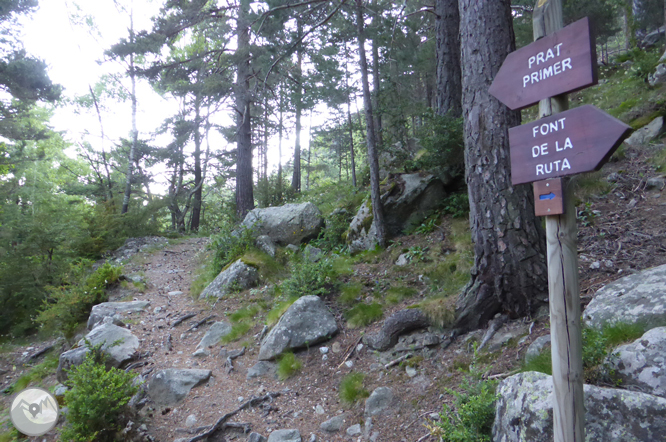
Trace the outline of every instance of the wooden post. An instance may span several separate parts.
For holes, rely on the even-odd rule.
[[[583,442],[585,438],[585,419],[582,359],[581,313],[578,274],[576,211],[570,181],[566,178],[563,182],[564,192],[564,215],[546,216],[547,249],[550,311],[552,366],[554,389],[553,417],[554,421],[554,442]],[[534,40],[563,28],[562,9],[562,0],[537,0],[534,11],[533,22]],[[539,113],[542,118],[568,109],[567,95],[544,99],[539,104]]]

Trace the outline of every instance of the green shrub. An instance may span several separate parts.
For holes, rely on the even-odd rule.
[[[277,374],[279,379],[283,381],[295,375],[301,370],[302,366],[302,362],[296,358],[296,357],[293,353],[287,352],[289,353],[284,353],[278,358],[277,369]]]
[[[387,303],[394,305],[404,300],[415,296],[418,292],[415,288],[409,287],[399,286],[388,288],[387,293],[386,299]]]
[[[450,116],[441,116],[431,112],[422,115],[424,122],[419,131],[418,137],[424,149],[417,156],[415,160],[406,162],[407,167],[411,166],[419,170],[448,170],[452,175],[461,174],[464,169],[464,143],[462,118],[454,118]]]
[[[252,322],[244,321],[232,325],[231,332],[221,338],[221,343],[225,344],[236,341],[243,337],[253,326],[255,324]]]
[[[339,396],[342,403],[347,406],[351,406],[361,399],[369,397],[369,392],[362,386],[365,378],[365,374],[358,372],[347,374],[341,381],[339,387]]]
[[[234,232],[231,224],[224,224],[220,229],[220,233],[212,236],[209,248],[214,251],[214,256],[212,269],[213,273],[218,274],[226,266],[239,258],[250,249],[254,247],[255,238],[253,229],[237,229],[240,231]]]
[[[381,305],[377,303],[373,303],[369,305],[364,303],[360,303],[345,313],[345,318],[347,319],[349,327],[354,328],[366,326],[375,321],[381,318],[383,314],[383,310]]]
[[[294,263],[291,276],[281,284],[281,289],[284,295],[289,298],[310,295],[321,296],[327,294],[332,283],[332,279],[333,273],[330,261],[326,259],[322,259],[317,262],[312,262],[306,259],[300,259]]]
[[[453,218],[461,218],[468,217],[470,209],[469,204],[468,193],[459,193],[457,194],[453,194],[445,198],[443,202],[442,208],[442,212],[446,214],[450,214]]]
[[[335,250],[342,251],[346,249],[346,233],[349,227],[351,220],[351,216],[349,212],[343,212],[339,211],[328,216],[326,226],[320,233],[317,239],[312,241],[312,245],[328,252]]]
[[[94,351],[87,355],[84,363],[69,370],[67,385],[71,388],[65,394],[65,402],[69,410],[67,417],[68,424],[61,434],[62,440],[79,442],[90,441],[112,441],[116,432],[122,429],[128,410],[127,404],[131,398],[138,390],[137,386],[132,385],[136,374],[113,368],[107,371],[105,366],[101,361],[97,360]]]
[[[44,304],[36,319],[45,329],[52,331],[61,331],[67,336],[71,336],[79,323],[86,320],[93,306],[108,300],[106,289],[116,283],[122,274],[123,268],[106,263],[90,274],[91,261],[82,261],[72,266],[64,284],[58,287],[48,287],[49,297]]]
[[[358,299],[361,295],[363,286],[359,283],[350,283],[344,284],[341,288],[340,295],[338,299],[339,302],[346,305],[351,305],[357,302]]]

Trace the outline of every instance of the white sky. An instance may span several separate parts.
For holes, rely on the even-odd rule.
[[[114,62],[97,63],[103,59],[104,50],[128,35],[129,17],[118,11],[111,0],[41,0],[38,11],[28,19],[23,21],[23,41],[27,52],[46,61],[49,67],[50,79],[64,87],[64,96],[71,97],[87,94],[89,85],[94,85],[102,75],[111,71],[119,72],[123,67]],[[153,91],[145,80],[138,83],[138,128],[141,138],[150,138],[155,129],[168,117],[174,115],[178,109],[178,103],[174,100],[166,100]],[[66,138],[74,144],[85,139],[95,147],[100,141],[100,131],[97,116],[94,111],[76,115],[71,108],[58,108],[51,122],[54,129],[66,132]],[[105,148],[109,149],[120,137],[128,137],[131,129],[131,109],[129,103],[107,103],[110,111],[103,114],[103,124],[107,140]],[[136,0],[134,4],[134,30],[148,29],[152,27],[151,17],[159,11],[162,0]],[[100,36],[94,36],[82,25],[69,18],[74,14],[89,15],[94,21]],[[293,155],[293,141],[286,132],[283,142],[282,163],[286,163]],[[269,141],[269,168],[277,168],[277,138]],[[222,137],[211,132],[211,150],[230,147]],[[302,148],[307,150],[309,114],[303,120]],[[229,125],[229,114],[223,110],[215,123]],[[170,141],[168,137],[156,138],[156,144],[164,145]],[[158,184],[152,192],[163,193],[166,187]],[[123,3],[131,4],[131,0],[124,0]]]

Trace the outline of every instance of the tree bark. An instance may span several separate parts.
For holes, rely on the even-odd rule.
[[[278,134],[279,132],[278,142],[278,179],[278,200],[282,203],[282,161],[282,150],[283,128],[283,114],[284,98],[283,89],[281,86],[280,91],[279,115]]]
[[[460,40],[459,29],[460,17],[458,5],[458,0],[435,0],[436,26],[437,83],[436,107],[438,115],[445,115],[449,113],[458,118],[462,112],[461,104],[462,96],[461,64],[460,55]]]
[[[236,178],[236,209],[238,217],[242,220],[248,212],[254,208],[252,152],[251,130],[250,59],[250,24],[248,16],[250,9],[250,0],[241,0],[239,10],[237,24],[237,52],[238,58],[236,96],[236,109],[238,113],[237,122],[237,155]]]
[[[470,222],[475,254],[475,259],[470,282],[457,302],[457,327],[464,329],[479,328],[500,311],[514,317],[526,315],[542,305],[547,297],[547,270],[545,262],[545,249],[544,232],[534,213],[534,200],[529,186],[512,187],[510,177],[510,164],[508,128],[520,124],[520,112],[511,111],[488,93],[488,89],[507,54],[515,48],[510,5],[510,0],[459,0],[463,77],[462,101],[464,112],[465,160],[470,209]]]
[[[382,122],[381,112],[379,111],[380,107],[380,84],[379,61],[379,55],[377,39],[376,36],[372,41],[373,72],[373,108],[375,119],[375,128],[377,145],[378,149],[381,149],[383,145]]]
[[[137,114],[136,80],[136,74],[134,60],[134,54],[130,53],[130,59],[129,74],[131,82],[131,106],[132,132],[131,134],[132,138],[128,161],[125,189],[121,211],[121,215],[128,212],[131,193],[131,184],[133,172],[134,162],[138,141],[138,135],[136,118]],[[130,17],[130,42],[134,44],[133,16],[131,12]]]
[[[295,106],[295,137],[294,160],[292,184],[292,189],[297,193],[301,191],[301,142],[300,138],[302,126],[301,127],[302,106],[302,94],[303,90],[302,85],[302,67],[303,53],[302,44],[299,43],[296,50],[297,54],[297,62],[295,76],[296,83]],[[302,32],[302,24],[300,20],[298,20],[298,37],[301,38]]]
[[[363,13],[363,0],[356,0],[357,11],[356,11],[360,64],[366,121],[367,137],[368,159],[370,171],[371,196],[373,215],[373,222],[375,225],[378,245],[382,248],[386,246],[386,232],[380,192],[378,157],[374,127],[373,114],[372,99],[369,86],[368,73],[368,68],[365,50],[364,20]]]
[[[195,112],[194,133],[194,180],[195,191],[194,194],[190,224],[190,231],[197,232],[200,225],[200,218],[202,199],[202,178],[201,155],[201,135],[200,128],[201,122],[200,111],[201,103],[199,95],[197,91],[195,98],[194,108]]]

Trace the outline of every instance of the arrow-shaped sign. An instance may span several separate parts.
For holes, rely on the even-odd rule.
[[[539,199],[543,201],[546,200],[553,200],[556,196],[555,194],[551,192],[551,193],[539,196]]]
[[[596,170],[602,166],[632,130],[628,125],[589,104],[539,120],[509,129],[512,182],[514,185],[576,174]]]
[[[537,103],[543,99],[582,89],[597,83],[596,60],[596,49],[591,36],[588,18],[584,18],[531,44],[509,54],[497,74],[489,90],[490,93],[511,109],[521,109]]]

